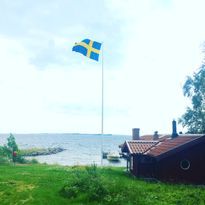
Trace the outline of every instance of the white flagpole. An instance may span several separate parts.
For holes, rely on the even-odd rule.
[[[103,42],[102,44],[102,77],[101,81],[102,85],[101,84],[102,88],[101,86],[102,91],[101,89],[102,98],[101,101],[102,99],[101,104],[101,166],[103,166],[103,143],[104,127],[104,63],[103,48]]]

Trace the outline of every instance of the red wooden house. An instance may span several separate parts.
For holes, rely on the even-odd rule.
[[[127,161],[127,169],[134,175],[138,177],[147,178],[154,178],[159,180],[166,181],[188,183],[205,184],[205,135],[183,134],[179,135],[175,132],[173,132],[172,135],[166,135],[162,136],[157,139],[153,140],[138,140],[126,141],[122,147],[122,152],[126,152],[128,156]]]

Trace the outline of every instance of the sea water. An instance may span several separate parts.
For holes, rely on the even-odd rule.
[[[54,134],[49,134],[46,133],[42,134],[13,134],[20,149],[37,148],[44,148],[61,147],[67,150],[56,154],[31,157],[37,159],[41,163],[54,164],[75,166],[73,165],[89,165],[94,164],[106,166],[126,166],[126,162],[122,157],[119,162],[110,162],[106,159],[101,160],[102,152],[101,154],[102,149],[104,152],[115,151],[120,151],[119,145],[123,144],[126,140],[130,140],[132,136],[122,135],[110,135],[90,134],[70,134],[66,133]],[[9,134],[0,134],[0,145],[6,144]]]

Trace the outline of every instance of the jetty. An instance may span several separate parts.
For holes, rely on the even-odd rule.
[[[24,149],[20,151],[20,155],[25,156],[34,156],[49,155],[56,154],[65,150],[67,150],[61,147],[55,147],[53,148],[36,148],[28,149]]]

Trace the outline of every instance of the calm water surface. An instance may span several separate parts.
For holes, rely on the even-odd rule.
[[[61,147],[66,149],[65,151],[52,155],[31,157],[36,158],[39,162],[51,164],[70,165],[89,165],[94,163],[101,166],[101,147],[105,151],[120,151],[118,146],[126,140],[130,140],[132,136],[118,135],[105,135],[103,136],[95,134],[14,134],[17,143],[20,148],[34,148],[32,147],[40,148]],[[107,160],[103,158],[103,165],[108,166],[126,166],[126,162],[123,158],[117,163],[111,163]],[[8,134],[0,134],[0,144],[2,145],[6,143],[7,141]]]

